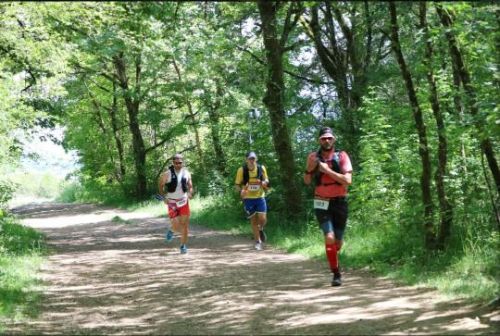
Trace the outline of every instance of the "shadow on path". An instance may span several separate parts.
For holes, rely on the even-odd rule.
[[[166,219],[129,214],[129,224],[115,223],[109,219],[115,216],[127,217],[127,212],[90,205],[45,204],[16,210],[24,219],[46,234],[53,253],[42,269],[43,285],[39,289],[43,294],[41,314],[34,319],[22,322],[6,321],[7,334],[204,334],[303,334],[368,335],[391,334],[452,335],[463,334],[476,335],[497,334],[499,314],[489,308],[473,306],[458,300],[447,301],[432,290],[396,285],[392,282],[358,271],[347,272],[344,277],[345,285],[335,288],[329,286],[330,278],[325,264],[268,248],[264,251],[254,251],[251,240],[192,225],[188,255],[178,254],[178,238],[167,245],[162,238],[168,225]],[[93,215],[100,216],[98,221],[92,222],[75,219]]]

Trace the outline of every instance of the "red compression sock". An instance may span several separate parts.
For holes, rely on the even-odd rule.
[[[332,244],[326,243],[325,246],[327,258],[332,272],[338,272],[338,263],[337,248],[336,244]]]

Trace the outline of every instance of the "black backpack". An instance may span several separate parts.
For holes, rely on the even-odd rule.
[[[173,166],[172,164],[169,168],[169,169],[171,173],[171,181],[165,185],[168,192],[173,193],[171,192],[175,192],[178,182],[177,174],[176,174]],[[187,192],[188,190],[187,183],[187,179],[183,176],[181,180],[181,185],[183,192]]]
[[[319,161],[322,162],[326,162],[331,161],[332,163],[332,170],[338,173],[341,173],[340,166],[340,151],[335,151],[335,152],[331,160],[326,161],[322,158],[321,153],[321,149],[317,151],[316,155]],[[321,173],[317,168],[315,175],[316,186],[317,185],[327,185],[340,184],[340,183],[336,181],[331,183],[321,184],[321,180],[323,173]]]
[[[249,181],[249,170],[247,165],[245,164],[242,166],[243,170],[243,185],[246,185]],[[257,180],[258,178],[261,182],[263,179],[263,170],[261,165],[259,164],[257,164]]]

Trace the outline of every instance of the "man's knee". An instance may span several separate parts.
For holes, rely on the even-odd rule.
[[[331,232],[326,234],[325,235],[325,242],[328,244],[334,244],[335,242],[335,238],[333,233]]]

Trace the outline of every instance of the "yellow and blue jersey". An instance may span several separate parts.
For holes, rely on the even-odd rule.
[[[249,178],[248,185],[242,187],[247,189],[248,192],[244,198],[247,199],[252,199],[261,198],[265,196],[265,192],[261,185],[257,175],[259,171],[256,164],[253,170],[249,170]],[[242,186],[243,180],[243,167],[239,167],[236,175],[235,184]],[[262,180],[269,180],[265,166],[261,165],[262,171]]]

